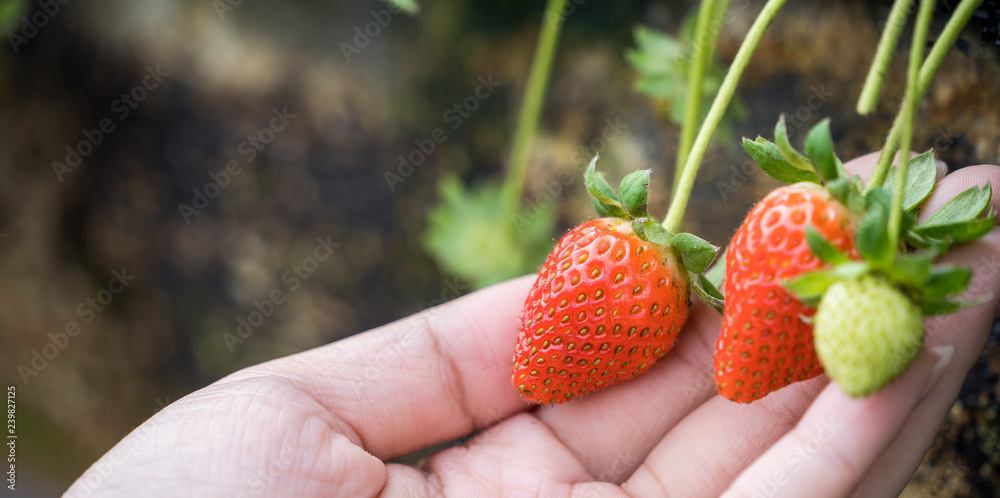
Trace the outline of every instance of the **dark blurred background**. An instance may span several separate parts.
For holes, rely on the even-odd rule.
[[[0,54],[0,380],[17,389],[18,485],[39,497],[58,493],[127,432],[167,404],[242,367],[328,343],[411,314],[469,287],[442,272],[420,247],[428,210],[437,200],[437,181],[447,172],[472,182],[501,178],[545,2],[474,2],[423,0],[418,15],[392,14],[381,1],[72,1],[32,2],[7,2],[3,9],[28,8],[5,26],[9,43]],[[859,118],[853,109],[890,2],[790,2],[761,45],[738,93],[747,110],[714,142],[695,188],[687,229],[724,245],[752,203],[777,184],[749,166],[736,138],[770,134],[780,112],[787,113],[796,144],[812,124],[829,115],[841,158],[878,149],[901,97],[904,47],[899,49],[877,114]],[[599,151],[611,178],[638,167],[654,169],[650,212],[664,215],[679,131],[648,98],[633,91],[636,74],[623,57],[638,23],[676,34],[694,2],[585,0],[567,18],[533,151],[525,198],[541,197],[545,183],[564,171],[579,179],[585,157]],[[933,148],[951,167],[1000,162],[1000,66],[995,43],[997,2],[987,2],[948,58],[919,112],[915,150]],[[1000,484],[996,390],[1000,351],[992,340],[907,493],[912,496],[973,496]],[[719,58],[728,64],[763,1],[737,0],[720,36]],[[404,181],[389,188],[384,175],[439,126],[449,137]],[[559,194],[559,231],[594,215],[581,183],[573,181]],[[445,113],[490,76],[501,85],[455,128]],[[338,245],[329,259],[311,261],[319,240]],[[272,289],[283,290],[288,301],[267,307]],[[609,120],[623,124],[604,142]],[[940,2],[936,28],[952,2]],[[270,316],[252,322],[256,308]],[[240,319],[254,323],[238,334]]]

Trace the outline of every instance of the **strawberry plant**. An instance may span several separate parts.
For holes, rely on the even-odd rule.
[[[444,177],[439,186],[442,201],[428,213],[429,224],[422,243],[427,251],[445,270],[462,278],[479,288],[533,271],[543,259],[551,246],[550,235],[555,224],[556,214],[554,206],[543,206],[530,216],[522,212],[522,197],[533,138],[536,130],[546,87],[548,83],[556,45],[564,18],[561,14],[567,0],[549,0],[546,5],[542,26],[517,123],[507,173],[502,183],[489,182],[468,188],[453,177]]]
[[[662,224],[650,218],[647,212],[649,170],[627,174],[616,192],[596,171],[596,156],[589,166],[584,179],[601,219],[579,225],[562,238],[547,258],[526,299],[512,363],[512,382],[521,396],[535,403],[559,403],[622,382],[646,371],[670,351],[688,315],[691,291],[705,302],[721,310],[721,295],[704,275],[719,249],[694,235],[679,232],[695,178],[708,144],[735,92],[735,88],[756,47],[785,0],[769,0],[745,38],[685,158],[668,213]],[[701,12],[714,13],[710,7]]]
[[[889,135],[879,163],[866,186],[858,176],[849,176],[834,152],[828,122],[822,122],[807,134],[804,155],[790,146],[782,119],[775,130],[775,141],[744,139],[744,148],[766,173],[786,183],[802,182],[773,192],[752,210],[728,249],[725,318],[715,355],[715,373],[718,393],[736,402],[749,403],[791,383],[810,378],[824,371],[850,396],[871,395],[904,372],[919,353],[924,341],[924,316],[949,313],[976,303],[959,300],[972,274],[968,268],[934,263],[951,245],[975,240],[994,228],[993,213],[982,216],[992,195],[990,184],[965,191],[919,224],[915,213],[934,187],[936,168],[931,151],[909,159],[915,110],[944,55],[977,3],[963,1],[922,65],[923,47],[933,2],[923,1],[915,28],[903,108]],[[859,110],[871,109],[884,72],[873,69],[859,103]],[[901,160],[895,168],[888,167],[898,144]],[[881,46],[875,65],[889,63]],[[886,32],[882,42],[894,44],[895,33]]]

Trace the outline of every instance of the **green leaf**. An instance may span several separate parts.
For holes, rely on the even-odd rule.
[[[632,229],[639,238],[664,247],[670,246],[674,237],[671,233],[666,230],[658,221],[648,218],[639,218],[632,221]]]
[[[817,305],[824,292],[834,283],[841,279],[831,270],[821,270],[802,275],[798,277],[784,282],[785,288],[795,295],[804,303],[811,306]]]
[[[936,250],[927,250],[912,253],[902,254],[894,261],[893,265],[883,268],[882,271],[888,275],[895,282],[908,284],[919,288],[928,277],[930,271],[934,260],[939,254]]]
[[[402,11],[407,13],[411,15],[414,15],[420,12],[420,7],[418,3],[414,0],[383,0],[386,2]]]
[[[819,177],[812,172],[800,169],[791,164],[782,154],[777,145],[762,138],[753,141],[744,137],[743,142],[744,148],[751,157],[761,168],[765,173],[779,181],[788,184],[803,182],[819,183]]]
[[[887,211],[891,209],[892,201],[892,192],[880,187],[876,187],[865,194],[865,208],[868,209],[874,204],[878,204]]]
[[[592,159],[587,168],[585,174],[585,186],[592,197],[599,202],[606,204],[619,204],[618,195],[605,179],[603,173],[596,171],[596,163],[599,158],[599,154],[596,154]]]
[[[859,277],[871,270],[871,266],[868,262],[862,261],[850,261],[838,265],[833,268],[830,271],[832,275],[841,280],[851,279]]]
[[[790,165],[800,170],[810,172],[815,176],[816,172],[814,167],[806,157],[797,152],[791,144],[788,138],[784,115],[781,114],[774,130],[775,140],[775,144],[782,155]]]
[[[681,257],[684,265],[690,271],[696,273],[702,273],[707,270],[718,253],[719,248],[698,237],[688,233],[679,233],[674,236],[671,244]]]
[[[922,225],[914,228],[912,231],[918,235],[942,241],[951,244],[956,244],[975,240],[985,235],[991,231],[994,225],[995,218],[991,215],[990,217],[968,221],[934,225]]]
[[[601,217],[610,217],[627,218],[628,214],[619,202],[618,195],[605,179],[602,172],[596,172],[596,165],[599,155],[595,155],[588,166],[585,173],[585,185],[592,198],[596,210]]]
[[[986,209],[992,196],[991,184],[987,183],[983,188],[972,187],[962,192],[943,206],[924,222],[921,226],[944,225],[972,220],[976,218]]]
[[[931,268],[927,277],[921,288],[925,296],[933,298],[944,298],[955,294],[959,294],[965,291],[971,279],[971,271],[968,267],[957,265],[938,265]]]
[[[926,199],[933,189],[935,184],[937,170],[933,151],[929,151],[910,159],[903,202],[903,209],[908,211],[913,209]],[[898,167],[892,166],[882,187],[888,191],[892,192],[898,175]]]
[[[480,288],[537,270],[554,246],[553,235],[559,205],[554,202],[512,215],[504,212],[500,184],[490,183],[468,187],[449,174],[439,182],[439,203],[428,211],[428,225],[422,239],[423,247],[446,273],[456,276],[473,287]]]
[[[813,253],[823,261],[829,263],[836,264],[848,261],[848,257],[826,239],[823,235],[819,233],[811,223],[807,223],[806,228],[806,239],[809,246]]]
[[[715,287],[720,289],[723,287],[726,275],[726,251],[722,249],[714,265],[706,272],[704,274]]]
[[[856,235],[856,241],[858,250],[866,259],[882,266],[892,260],[895,248],[891,247],[887,231],[888,209],[878,202],[874,202],[868,208],[860,222]]]
[[[837,160],[834,153],[832,138],[829,126],[829,118],[823,120],[811,129],[806,137],[805,148],[806,156],[809,158],[816,169],[819,176],[826,181],[832,180],[838,177],[838,171]]]
[[[865,200],[858,185],[850,179],[846,178],[837,178],[837,179],[827,182],[826,187],[833,197],[850,210],[855,212],[859,212],[863,210],[865,206]]]
[[[634,218],[646,217],[648,194],[649,179],[651,170],[647,169],[633,172],[625,176],[622,180],[619,187],[619,195],[623,208]]]
[[[711,281],[703,274],[689,272],[689,278],[691,285],[694,289],[696,294],[702,301],[716,309],[720,314],[724,314],[724,296]]]
[[[930,316],[950,314],[962,308],[964,306],[961,302],[942,299],[937,299],[924,302],[921,307],[921,311],[924,316]]]
[[[924,302],[922,306],[922,313],[926,316],[940,315],[949,314],[964,308],[968,308],[978,306],[989,301],[990,296],[985,296],[970,300],[944,299],[932,299]]]

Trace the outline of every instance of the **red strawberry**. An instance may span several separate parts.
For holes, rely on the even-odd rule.
[[[829,265],[821,261],[810,249],[806,241],[806,226],[811,223],[815,229],[836,247],[854,259],[859,259],[853,240],[853,215],[818,184],[803,182],[775,190],[754,207],[736,233],[727,251],[725,288],[726,296],[723,330],[717,344],[715,356],[715,377],[719,394],[735,402],[749,403],[792,383],[811,378],[823,372],[814,350],[812,327],[802,317],[812,317],[817,310],[802,303],[782,286],[783,281]]]
[[[619,218],[602,218],[576,227],[560,240],[544,264],[527,298],[513,361],[513,381],[521,396],[536,403],[559,403],[618,383],[645,372],[671,349],[689,311],[688,277],[673,250],[641,239],[633,233],[632,222]]]

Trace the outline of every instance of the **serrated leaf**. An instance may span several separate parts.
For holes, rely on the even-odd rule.
[[[402,11],[408,13],[406,14],[414,15],[420,12],[420,7],[418,3],[414,0],[383,0],[386,2]]]
[[[812,128],[807,135],[805,143],[805,155],[809,158],[816,170],[820,178],[827,181],[832,180],[838,177],[838,173],[837,160],[834,153],[832,138],[829,126],[829,118],[823,120]]]
[[[718,253],[719,248],[698,237],[688,233],[680,233],[673,236],[671,244],[681,257],[684,265],[689,271],[700,274],[707,270]]]
[[[667,231],[658,221],[647,218],[640,218],[632,221],[632,229],[639,238],[664,247],[671,245],[674,238],[673,234]]]
[[[648,194],[649,179],[651,170],[643,170],[635,171],[625,176],[621,181],[618,192],[621,204],[625,211],[634,218],[646,217]]]
[[[935,239],[951,244],[956,244],[975,240],[985,235],[991,231],[994,225],[995,218],[991,216],[990,217],[961,222],[933,225],[923,225],[913,228],[913,232],[917,234],[928,238]]]
[[[983,188],[972,187],[960,193],[934,213],[920,226],[946,225],[951,223],[969,221],[975,219],[986,209],[992,196],[991,184],[987,183]]]
[[[956,265],[939,265],[931,268],[926,279],[921,288],[925,296],[932,298],[944,298],[951,295],[959,294],[965,291],[971,279],[971,271],[968,267]]]
[[[913,209],[926,199],[933,189],[936,181],[937,169],[933,151],[928,151],[911,159],[909,163],[906,185],[903,200],[903,209],[908,211]],[[882,188],[892,192],[898,175],[898,168],[894,165],[889,171]]]
[[[744,148],[751,157],[761,168],[765,173],[779,181],[787,184],[791,184],[805,181],[808,182],[819,183],[819,177],[812,172],[800,169],[791,164],[782,154],[777,145],[762,138],[753,141],[744,137],[743,142]]]
[[[775,139],[775,143],[783,158],[791,165],[797,169],[811,173],[816,177],[816,172],[814,166],[810,163],[808,158],[797,152],[790,143],[787,132],[784,115],[781,114],[774,130]]]
[[[817,305],[823,295],[830,286],[839,280],[838,276],[834,274],[832,270],[822,270],[805,274],[796,278],[784,282],[783,285],[787,289],[805,304],[812,306]]]
[[[823,261],[829,263],[836,264],[848,261],[848,257],[826,239],[823,235],[819,233],[811,223],[807,223],[806,228],[806,241],[813,253]]]
[[[696,294],[702,301],[716,309],[720,314],[724,314],[724,296],[718,289],[704,274],[689,273],[689,278],[691,285],[694,289]]]
[[[865,214],[859,223],[856,238],[857,247],[860,253],[868,260],[880,265],[887,263],[892,259],[894,250],[891,246],[887,232],[888,211],[880,202],[874,202],[868,208]]]

